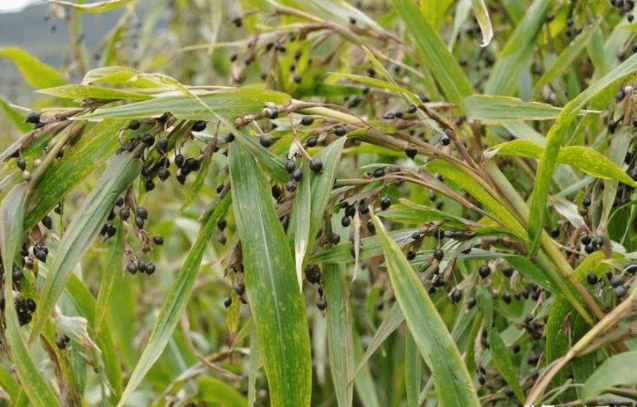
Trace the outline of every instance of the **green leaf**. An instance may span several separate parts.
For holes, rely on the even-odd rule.
[[[406,24],[420,51],[421,59],[421,65],[431,70],[433,74],[443,91],[446,97],[450,102],[459,103],[474,91],[464,72],[454,57],[448,50],[440,36],[422,16],[412,0],[393,0],[393,4]]]
[[[119,217],[113,224],[116,228],[116,233],[111,240],[109,252],[107,260],[105,264],[105,270],[101,277],[100,286],[96,307],[96,312],[94,324],[96,333],[100,331],[113,296],[115,286],[117,282],[121,280],[123,269],[122,261],[124,252],[123,249],[123,243],[126,232]]]
[[[369,366],[366,364],[362,364],[362,368],[355,376],[354,383],[359,399],[364,407],[381,407],[376,392],[377,387],[373,380]],[[360,340],[356,329],[353,329],[352,333],[354,349],[354,359],[355,361],[360,359],[362,354]]]
[[[9,397],[9,402],[14,401],[12,405],[16,405],[19,394],[22,389],[18,382],[14,378],[10,372],[4,366],[0,366],[0,388],[6,392]]]
[[[31,124],[25,122],[25,115],[16,109],[12,107],[10,101],[5,98],[4,96],[0,95],[0,107],[4,112],[5,114],[20,132],[26,133],[28,131],[32,128]]]
[[[356,369],[353,373],[353,376],[357,376],[360,371],[366,366],[369,359],[386,339],[402,324],[405,319],[398,304],[394,304],[382,320],[381,324],[376,331],[364,355],[360,359],[360,361]],[[350,382],[354,377],[350,377]]]
[[[0,57],[5,57],[11,59],[16,65],[18,69],[28,83],[35,88],[45,88],[62,85],[65,81],[60,73],[52,67],[42,62],[22,48],[13,47],[0,48]]]
[[[56,87],[41,89],[37,92],[44,94],[67,99],[87,99],[87,98],[99,100],[143,100],[152,99],[152,96],[127,90],[122,90],[103,87],[92,85],[72,84]]]
[[[122,391],[122,379],[121,364],[112,339],[111,330],[108,323],[104,322],[98,335],[96,341],[102,353],[102,357],[107,377],[114,391],[114,397],[119,397]],[[94,330],[95,326],[96,306],[94,297],[78,276],[72,273],[65,287],[65,291],[80,314],[88,320],[89,327]],[[117,400],[112,400],[113,404]],[[42,273],[43,269],[39,271]]]
[[[376,231],[382,243],[385,261],[395,295],[407,322],[408,327],[422,355],[432,373],[436,387],[439,405],[443,407],[462,406],[476,406],[480,405],[471,377],[463,362],[458,349],[435,306],[426,292],[415,272],[399,247],[388,235],[380,219],[376,216],[372,216]]]
[[[124,85],[129,87],[146,88],[159,88],[165,85],[143,76],[144,72],[125,66],[108,66],[106,67],[94,69],[86,73],[82,81],[82,84],[87,85],[91,85],[95,83],[102,83],[114,85]]]
[[[560,289],[535,263],[523,256],[507,256],[506,261],[518,270],[522,274],[529,279],[544,288],[553,293],[561,293]]]
[[[200,228],[196,238],[171,288],[159,313],[151,334],[120,399],[117,405],[119,407],[123,406],[139,385],[153,365],[161,355],[165,348],[190,299],[203,255],[215,230],[217,223],[226,212],[231,202],[230,195],[226,195],[217,205],[211,214]]]
[[[456,184],[468,192],[481,202],[490,213],[491,218],[508,229],[517,236],[526,240],[526,233],[514,214],[511,213],[506,207],[501,204],[499,199],[491,195],[485,187],[476,180],[473,176],[462,169],[448,162],[437,159],[432,161],[427,165],[427,169],[433,173],[440,173],[448,180]]]
[[[4,270],[10,271],[4,273],[4,295],[6,307],[4,312],[6,328],[5,335],[12,363],[15,363],[15,367],[22,386],[25,390],[30,402],[36,407],[50,407],[61,406],[60,401],[54,392],[41,375],[22,334],[16,310],[13,292],[13,275],[12,271],[14,260],[22,244],[24,237],[23,223],[25,211],[27,192],[27,187],[23,184],[19,184],[10,190],[3,200],[0,209],[0,248]]]
[[[441,21],[444,17],[449,7],[453,4],[453,0],[440,0],[436,1],[424,1],[420,2],[420,9],[424,18],[429,22],[431,26],[435,28],[439,27]]]
[[[565,164],[577,168],[590,175],[599,178],[616,180],[637,188],[637,183],[613,161],[604,155],[589,147],[581,146],[568,146],[560,149],[556,161],[561,164]],[[504,143],[496,146],[485,153],[485,157],[489,158],[494,155],[513,156],[517,156],[540,159],[545,149],[532,141],[519,139]]]
[[[476,299],[481,312],[485,318],[484,325],[488,331],[488,335],[489,339],[491,356],[498,370],[507,383],[511,388],[520,402],[524,401],[524,394],[519,384],[517,374],[511,358],[511,356],[500,335],[495,329],[492,324],[493,316],[493,300],[488,290],[484,287],[479,287],[477,291]]]
[[[405,374],[407,407],[419,407],[418,400],[422,378],[422,359],[412,335],[408,331],[405,335]]]
[[[406,199],[401,199],[399,203],[393,205],[387,210],[379,213],[379,216],[397,222],[408,224],[421,224],[433,221],[443,221],[448,225],[462,227],[468,224],[466,220],[446,213],[437,209],[422,205],[417,204]]]
[[[637,369],[634,368],[637,363],[637,351],[629,351],[611,357],[605,360],[599,368],[587,379],[582,388],[582,398],[584,401],[593,399],[604,392],[608,388],[619,385],[632,385],[637,383]]]
[[[231,148],[229,160],[234,212],[242,247],[246,288],[249,303],[257,330],[258,342],[269,386],[271,403],[275,406],[306,407],[310,406],[311,388],[311,367],[310,346],[304,298],[299,290],[295,275],[293,258],[271,197],[269,183],[253,157],[240,143],[234,143]]]
[[[288,239],[293,243],[296,274],[300,293],[302,292],[303,282],[303,265],[306,252],[308,248],[308,244],[310,233],[310,223],[308,220],[311,210],[311,171],[305,159],[302,163],[303,172],[304,176],[298,183],[294,204],[290,216],[290,222]]]
[[[491,95],[472,95],[463,100],[468,120],[477,120],[488,123],[500,124],[501,120],[550,120],[555,118],[560,113],[561,109],[545,103],[535,102],[527,102],[515,97]]]
[[[622,182],[635,188],[637,184],[631,177],[609,158],[590,147],[580,146],[570,146],[562,148],[559,152],[557,160],[559,163],[569,165],[579,169],[592,176],[604,179],[613,179]]]
[[[30,342],[38,335],[44,326],[65,285],[74,266],[96,238],[115,202],[118,198],[140,174],[142,167],[141,161],[128,153],[122,153],[114,158],[110,165],[100,178],[96,186],[86,198],[62,237],[55,251],[49,274],[44,282],[40,296],[40,302],[34,318],[33,327],[30,338]]]
[[[546,20],[546,16],[553,2],[550,0],[535,0],[526,11],[523,20],[518,24],[505,45],[496,63],[489,76],[489,79],[485,86],[485,93],[493,95],[508,95],[513,94],[518,85],[518,79],[521,73],[526,70],[531,56],[532,56],[536,39],[542,27]]]
[[[248,401],[239,392],[229,385],[219,380],[208,377],[201,377],[198,381],[199,390],[198,394],[198,398],[207,403],[215,405],[219,404],[225,407],[248,407]]]
[[[474,12],[482,33],[482,43],[479,45],[482,47],[486,47],[490,42],[493,36],[493,31],[488,11],[486,6],[483,0],[472,0],[472,5]]]
[[[325,295],[328,304],[326,312],[327,331],[329,364],[335,390],[338,407],[351,407],[353,398],[353,386],[349,379],[352,375],[354,367],[354,361],[351,314],[347,279],[342,267],[337,265],[325,265],[323,269],[323,275]]]
[[[534,254],[538,247],[545,211],[549,187],[564,138],[574,122],[578,114],[583,108],[587,102],[620,79],[635,72],[637,68],[637,55],[633,55],[606,75],[598,80],[566,105],[558,116],[555,123],[550,129],[546,138],[547,144],[537,169],[533,192],[531,199],[529,224],[528,230],[531,241],[530,253]]]
[[[43,175],[38,185],[29,198],[25,228],[29,229],[35,225],[61,201],[69,192],[81,182],[85,180],[92,171],[102,165],[112,155],[119,143],[117,137],[112,136],[127,124],[122,120],[107,119],[97,124],[83,134],[80,140],[66,155],[73,154],[72,159],[54,160]]]
[[[308,253],[313,250],[317,234],[323,222],[325,210],[329,201],[330,194],[324,192],[331,190],[334,183],[337,168],[340,162],[343,147],[347,139],[344,137],[332,143],[315,156],[321,160],[323,164],[323,171],[319,174],[312,174],[311,191],[311,209],[309,222],[310,226],[308,248]]]
[[[116,9],[125,5],[132,2],[134,0],[110,0],[92,3],[90,4],[81,4],[75,3],[59,0],[45,0],[48,2],[65,6],[75,8],[82,11],[92,13],[100,13],[110,11]]]
[[[331,73],[326,80],[327,83],[340,79],[347,79],[359,83],[383,89],[386,89],[398,93],[404,93],[414,100],[418,100],[418,96],[407,89],[393,83],[376,78],[366,76],[347,73],[335,72],[337,73]]]
[[[562,52],[546,71],[542,75],[537,81],[534,86],[535,94],[539,94],[544,86],[548,85],[552,80],[572,66],[572,65],[575,60],[588,44],[599,25],[602,20],[598,19],[595,23],[587,26],[584,31],[576,36]]]
[[[94,112],[81,116],[81,118],[95,121],[110,117],[124,119],[143,118],[151,116],[159,116],[165,112],[169,112],[180,119],[189,120],[210,120],[214,118],[216,113],[222,116],[234,118],[251,114],[259,114],[267,101],[280,105],[284,105],[291,101],[289,96],[280,92],[266,90],[261,86],[256,85],[239,88],[229,88],[213,92],[197,93],[198,99],[182,94],[160,95],[153,99],[114,107],[98,109]]]

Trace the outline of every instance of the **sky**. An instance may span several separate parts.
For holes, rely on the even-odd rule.
[[[28,5],[44,3],[44,0],[0,0],[0,13],[18,12]]]

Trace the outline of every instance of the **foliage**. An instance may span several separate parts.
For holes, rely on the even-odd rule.
[[[169,1],[167,30],[156,28],[165,2],[152,3],[140,25],[135,24],[137,1],[119,0],[82,4],[49,0],[75,36],[63,67],[51,67],[19,47],[0,48],[0,58],[8,58],[40,96],[33,112],[0,96],[6,144],[0,154],[0,253],[2,257],[0,398],[5,405],[226,406],[460,406],[569,403],[619,404],[636,401],[634,287],[637,254],[635,74],[637,67],[632,1],[584,2],[458,0],[452,1],[402,0],[347,3],[342,0]],[[120,17],[91,59],[80,36],[83,13],[120,12]]]

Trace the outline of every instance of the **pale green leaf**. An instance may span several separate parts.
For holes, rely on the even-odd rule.
[[[60,73],[52,67],[44,63],[23,49],[15,47],[0,48],[0,57],[8,58],[14,62],[20,72],[31,86],[38,88],[45,88],[62,85],[65,81]]]
[[[234,212],[238,232],[241,237],[246,290],[257,333],[259,347],[270,389],[269,394],[272,405],[283,407],[309,407],[311,392],[311,367],[310,346],[304,298],[299,290],[294,270],[294,261],[270,194],[270,187],[264,173],[259,169],[253,156],[239,143],[234,143],[231,148],[229,160]]]
[[[388,235],[381,220],[376,216],[372,216],[376,231],[382,243],[386,266],[396,298],[406,319],[408,327],[419,349],[433,376],[437,392],[439,405],[443,407],[472,406],[481,406],[468,371],[461,357],[458,349],[435,306],[426,292],[415,272],[399,247]]]

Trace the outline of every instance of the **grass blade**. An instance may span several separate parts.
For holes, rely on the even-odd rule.
[[[483,0],[472,0],[472,5],[474,12],[482,33],[482,40],[481,47],[486,47],[490,42],[493,36],[493,31],[488,11],[486,6]]]
[[[16,310],[13,292],[13,273],[11,272],[15,258],[24,238],[23,224],[25,211],[27,192],[26,186],[21,184],[14,187],[3,200],[0,209],[0,250],[2,254],[3,268],[9,272],[4,272],[4,296],[6,308],[4,312],[6,327],[5,335],[12,361],[15,365],[20,382],[29,398],[30,402],[36,407],[50,407],[61,406],[60,401],[41,375],[22,334]]]
[[[538,95],[544,86],[548,85],[551,81],[570,67],[575,60],[588,44],[594,34],[599,26],[601,19],[598,19],[595,23],[590,25],[572,41],[570,43],[538,80],[534,86],[535,94]]]
[[[517,87],[519,75],[527,68],[528,61],[532,54],[535,42],[543,24],[546,20],[546,16],[552,4],[552,0],[535,0],[527,10],[523,19],[516,27],[501,53],[501,57],[496,62],[485,88],[485,93],[495,95],[508,95],[513,93]]]
[[[376,392],[376,387],[373,380],[369,366],[366,364],[361,364],[361,370],[354,376],[354,384],[359,398],[364,407],[381,407]],[[352,333],[354,349],[354,355],[355,361],[360,359],[362,354],[360,340],[357,331],[354,329]]]
[[[531,199],[528,231],[531,242],[530,253],[535,253],[538,247],[546,206],[549,187],[565,135],[586,103],[616,81],[626,76],[634,73],[637,68],[637,55],[633,55],[620,65],[598,80],[566,105],[558,116],[555,123],[550,129],[546,138],[547,144],[539,163]]]
[[[328,305],[326,313],[327,324],[328,352],[330,368],[335,390],[338,407],[351,407],[353,398],[353,386],[349,380],[354,368],[354,361],[351,316],[349,305],[349,296],[347,286],[347,279],[340,266],[334,265],[324,265],[323,274],[325,295]]]
[[[219,91],[196,94],[199,98],[194,98],[184,94],[160,96],[154,99],[114,107],[99,109],[92,113],[84,115],[80,118],[94,121],[110,117],[124,119],[143,118],[151,116],[159,116],[165,112],[169,112],[181,119],[200,120],[207,120],[214,119],[216,113],[222,116],[235,118],[244,115],[260,113],[265,103],[270,102],[280,105],[287,104],[290,100],[289,96],[280,92],[266,90],[261,86],[249,86],[241,88],[230,88]]]
[[[637,383],[637,369],[634,368],[637,363],[637,351],[630,351],[617,355],[613,356],[608,359],[587,379],[582,388],[582,400],[589,400],[593,399],[604,391],[604,390],[617,385]]]
[[[406,389],[407,407],[419,407],[418,400],[422,378],[422,360],[415,342],[412,335],[409,333],[405,333],[405,365],[406,375],[405,379],[406,385]]]
[[[555,118],[560,113],[561,109],[553,106],[546,103],[522,101],[521,99],[507,96],[487,95],[474,95],[467,98],[463,101],[467,114],[468,120],[478,120],[487,123],[499,124],[503,120],[550,120]]]
[[[480,287],[477,292],[476,298],[481,312],[485,318],[484,325],[488,331],[488,335],[490,342],[491,355],[498,370],[507,383],[520,401],[524,401],[524,394],[518,382],[517,373],[515,369],[508,350],[505,345],[500,335],[493,326],[492,322],[493,318],[493,301],[491,295],[485,287]]]
[[[97,300],[95,320],[94,325],[96,333],[99,333],[105,317],[108,311],[108,307],[113,297],[113,291],[117,282],[120,280],[123,270],[122,260],[123,256],[123,243],[126,232],[122,226],[121,219],[118,218],[114,225],[117,229],[115,236],[111,240],[111,244],[105,270],[102,276]]]
[[[69,7],[75,8],[85,12],[94,13],[101,13],[113,10],[123,6],[133,1],[134,0],[110,0],[92,3],[90,4],[81,4],[70,2],[63,1],[59,0],[45,0],[51,3],[59,4],[64,6]]]
[[[0,48],[0,57],[5,57],[11,60],[15,63],[18,69],[28,83],[35,88],[45,88],[63,85],[65,81],[60,73],[52,67],[42,62],[22,48],[13,47]]]
[[[307,222],[311,212],[311,172],[306,161],[303,161],[302,165],[303,169],[304,177],[299,181],[293,209],[290,216],[290,233],[288,237],[293,243],[296,274],[299,286],[299,289],[302,293],[303,279],[303,263],[308,245],[310,233],[310,222]]]
[[[439,404],[444,407],[461,406],[480,406],[477,395],[467,368],[463,362],[457,347],[436,308],[424,289],[411,265],[396,243],[389,236],[380,219],[375,214],[372,218],[378,235],[382,243],[386,265],[394,292],[411,333],[421,353],[432,373],[436,387]]]
[[[238,230],[242,244],[246,289],[257,332],[259,347],[270,389],[270,398],[273,406],[306,407],[310,405],[311,389],[311,367],[310,346],[304,300],[294,276],[294,262],[282,227],[279,221],[270,192],[270,186],[264,174],[258,166],[254,157],[238,142],[231,147],[229,160],[234,212]]]
[[[506,228],[519,237],[526,239],[526,232],[515,216],[493,196],[489,193],[487,189],[468,173],[448,162],[440,160],[434,160],[427,165],[427,169],[433,173],[440,173],[447,179],[456,184],[468,192],[481,202],[490,213],[491,218]]]
[[[397,329],[399,325],[403,323],[404,317],[398,304],[394,304],[384,318],[372,339],[364,355],[361,357],[356,369],[353,374],[349,379],[350,382],[366,366],[368,361],[373,354],[387,338],[387,337]]]
[[[5,98],[4,96],[0,95],[0,107],[4,112],[9,119],[19,131],[25,133],[29,131],[32,127],[30,123],[26,123],[24,114],[23,114],[16,109],[12,107],[10,101]]]
[[[198,382],[199,388],[198,398],[207,403],[214,405],[220,404],[226,407],[248,407],[248,401],[236,390],[229,385],[219,380],[208,377],[201,377]]]
[[[40,93],[60,98],[71,99],[80,99],[90,98],[100,100],[116,99],[129,100],[145,100],[152,99],[152,96],[135,92],[128,90],[107,88],[93,85],[72,84],[43,89],[37,91]]]
[[[347,140],[344,137],[332,143],[315,156],[321,160],[323,164],[323,171],[319,174],[312,174],[311,193],[311,199],[310,226],[308,248],[308,252],[313,250],[317,234],[323,221],[323,217],[331,194],[324,193],[332,187],[344,145]]]
[[[422,16],[412,0],[393,0],[394,5],[410,31],[420,51],[422,57],[420,63],[430,69],[438,82],[448,100],[455,103],[459,103],[474,91],[463,70],[448,49],[438,34]]]
[[[100,166],[112,155],[119,143],[117,137],[112,136],[127,123],[122,120],[107,119],[97,124],[83,134],[82,139],[73,147],[74,151],[73,159],[58,161],[54,160],[43,175],[36,190],[34,190],[29,198],[25,223],[25,228],[29,229],[36,224],[48,213],[75,187],[81,182],[94,170]]]
[[[217,223],[226,212],[231,203],[230,195],[226,195],[220,202],[199,230],[197,237],[190,250],[171,288],[161,309],[146,345],[117,405],[119,407],[123,406],[144,378],[152,366],[162,354],[172,335],[174,329],[179,321],[190,298],[195,282],[203,255],[215,230]]]
[[[40,304],[35,315],[33,328],[30,338],[30,342],[38,335],[48,318],[50,313],[58,299],[73,268],[83,254],[90,246],[96,237],[115,202],[122,193],[140,174],[142,167],[141,161],[126,152],[117,156],[100,178],[97,185],[86,198],[74,219],[65,232],[55,252],[55,257],[50,268],[50,272],[45,281],[40,296]]]

